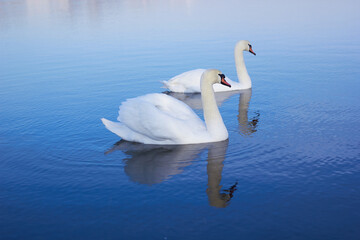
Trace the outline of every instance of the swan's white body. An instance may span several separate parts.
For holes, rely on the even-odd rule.
[[[246,68],[243,55],[243,51],[249,51],[254,54],[255,54],[252,50],[249,41],[241,40],[236,44],[234,52],[236,69],[237,70],[238,82],[230,80],[228,77],[226,80],[231,86],[231,88],[221,85],[214,85],[214,91],[217,92],[239,90],[248,89],[252,87],[252,83],[249,75]],[[185,72],[174,77],[167,81],[162,82],[166,88],[173,92],[177,92],[190,93],[200,92],[200,82],[201,76],[205,69],[196,69],[189,71]]]
[[[217,70],[206,70],[202,76],[201,87],[202,100],[204,108],[204,113],[205,123],[195,114],[191,108],[182,102],[174,98],[164,94],[154,93],[127,100],[120,106],[119,111],[118,122],[113,122],[103,118],[101,119],[106,128],[119,136],[124,140],[149,144],[191,144],[220,141],[228,139],[228,133],[217,106],[212,85],[222,81],[218,75],[222,73]]]

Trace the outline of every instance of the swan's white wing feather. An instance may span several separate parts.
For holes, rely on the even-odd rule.
[[[120,122],[116,131],[104,123],[108,129],[126,140],[154,144],[170,144],[193,143],[204,141],[204,138],[208,137],[204,122],[192,111],[192,109],[182,102],[164,94],[150,94],[127,100],[120,106],[118,120]]]

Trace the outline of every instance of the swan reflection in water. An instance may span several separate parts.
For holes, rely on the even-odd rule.
[[[258,125],[260,114],[259,112],[254,112],[255,116],[249,119],[248,112],[249,104],[251,99],[252,91],[251,89],[245,89],[247,90],[242,90],[222,92],[215,92],[216,101],[218,106],[219,107],[231,97],[235,95],[239,95],[238,115],[237,118],[238,118],[239,130],[242,135],[249,136],[255,132]],[[183,93],[169,92],[165,92],[165,93],[181,101],[182,101],[188,105],[193,109],[202,109],[201,94],[199,93]]]
[[[210,205],[216,207],[222,208],[227,206],[236,189],[236,183],[228,189],[223,190],[220,184],[222,176],[223,163],[228,145],[228,140],[220,142],[188,145],[147,145],[129,142],[121,140],[113,146],[114,147],[105,153],[108,154],[119,149],[129,156],[125,160],[124,172],[129,176],[130,180],[138,183],[150,185],[162,182],[183,171],[184,167],[190,165],[203,151],[208,150],[207,163],[208,187],[206,191]]]
[[[124,159],[125,164],[124,171],[129,176],[130,180],[138,183],[150,185],[158,183],[170,178],[174,175],[181,173],[185,167],[191,164],[193,160],[197,158],[200,153],[204,150],[204,144],[174,145],[152,145],[130,142],[122,140],[114,145],[111,149],[106,152],[106,154],[116,150],[122,150],[128,157]]]

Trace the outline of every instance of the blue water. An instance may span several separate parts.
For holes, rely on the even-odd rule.
[[[358,1],[254,1],[175,1],[19,0],[0,0],[0,239],[260,239],[358,239],[360,235],[360,105],[360,14]],[[237,79],[233,57],[233,47],[241,39],[249,39],[257,56],[245,53],[246,66],[253,82],[253,89],[225,95],[217,94],[221,113],[229,132],[229,141],[200,145],[155,147],[122,142],[119,137],[105,129],[99,118],[116,119],[118,107],[123,100],[148,93],[163,92],[160,81],[194,68],[218,68],[233,80]],[[198,95],[176,95],[202,116]]]

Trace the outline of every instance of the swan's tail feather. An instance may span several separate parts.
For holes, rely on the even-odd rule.
[[[107,129],[117,135],[123,139],[127,141],[140,142],[147,140],[147,137],[133,131],[127,127],[127,126],[120,122],[115,122],[108,120],[104,118],[101,118],[102,123],[104,124]]]
[[[108,130],[116,134],[121,137],[123,137],[122,131],[124,127],[120,122],[115,122],[108,120],[104,118],[101,118],[102,123],[103,123]]]

